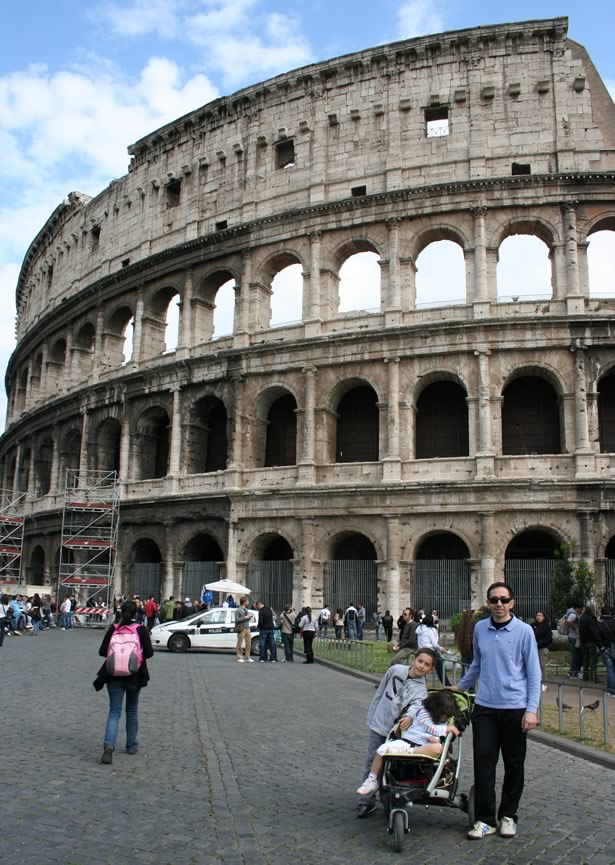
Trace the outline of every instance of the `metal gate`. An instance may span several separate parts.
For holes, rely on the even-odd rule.
[[[334,560],[325,562],[324,602],[328,605],[332,612],[339,608],[345,611],[350,604],[356,607],[362,602],[366,610],[366,622],[371,622],[372,613],[376,610],[378,599],[377,567],[374,560]]]
[[[505,565],[506,582],[509,583],[515,595],[515,612],[518,616],[526,621],[531,621],[538,610],[546,612],[547,620],[551,621],[557,612],[551,609],[550,596],[550,588],[551,580],[556,561],[549,559],[507,559]]]
[[[428,614],[437,609],[440,619],[448,619],[455,613],[471,607],[470,568],[466,559],[416,559],[414,569],[414,580],[411,604],[415,610],[422,609]]]
[[[158,600],[162,600],[160,597],[160,571],[161,567],[160,563],[134,563],[132,575],[132,594],[137,596],[142,600],[146,600],[151,594]]]
[[[604,606],[615,606],[615,559],[607,559],[605,563],[605,583]]]
[[[181,597],[189,597],[192,599],[200,600],[203,587],[206,583],[217,582],[220,578],[220,571],[218,562],[210,561],[188,561],[183,563],[183,576],[181,589],[180,593]]]
[[[252,605],[256,600],[262,600],[276,611],[282,611],[285,605],[292,603],[293,577],[293,562],[289,560],[255,560],[248,563],[247,580],[248,586],[251,590],[251,601]]]

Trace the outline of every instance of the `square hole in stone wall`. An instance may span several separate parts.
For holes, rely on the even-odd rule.
[[[367,194],[366,184],[361,186],[356,186],[351,188],[351,197],[361,197]]]
[[[449,135],[449,111],[448,106],[440,106],[433,108],[429,108],[425,110],[425,114],[426,134],[428,138],[444,137]]]
[[[293,166],[295,163],[295,154],[294,141],[291,139],[286,139],[275,144],[275,164],[277,169],[285,168]]]
[[[166,202],[167,208],[179,206],[181,195],[181,179],[173,179],[166,186]]]
[[[529,164],[513,162],[511,168],[511,175],[531,175],[531,165]]]

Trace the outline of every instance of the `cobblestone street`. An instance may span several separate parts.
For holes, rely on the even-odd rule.
[[[99,764],[108,703],[106,692],[96,693],[91,685],[101,661],[96,654],[103,631],[56,631],[32,637],[6,639],[0,655],[4,669],[3,710],[4,781],[0,798],[3,821],[3,861],[69,865],[290,865],[336,865],[403,861],[410,855],[423,865],[455,865],[489,863],[500,865],[612,865],[615,861],[615,825],[609,813],[615,785],[614,772],[533,742],[528,752],[526,789],[517,839],[508,841],[495,837],[472,843],[466,840],[467,818],[462,812],[416,809],[403,856],[394,853],[381,810],[364,821],[355,819],[355,792],[366,746],[365,714],[373,693],[373,685],[316,664],[236,664],[233,655],[157,653],[150,663],[151,682],[140,697],[140,752],[134,757],[124,753],[123,723],[112,767]],[[471,782],[471,759],[467,748],[461,789],[467,791]]]

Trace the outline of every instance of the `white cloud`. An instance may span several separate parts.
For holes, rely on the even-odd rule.
[[[411,0],[401,5],[398,11],[398,30],[400,38],[405,39],[442,32],[445,28],[444,20],[435,3],[430,0]]]
[[[179,24],[177,12],[183,4],[177,0],[137,0],[131,5],[127,6],[111,3],[105,4],[92,15],[103,23],[109,25],[114,33],[121,36],[132,37],[156,33],[163,38],[172,38],[177,35]]]

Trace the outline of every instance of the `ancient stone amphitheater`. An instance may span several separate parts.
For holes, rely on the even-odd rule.
[[[199,108],[129,147],[129,172],[93,198],[75,191],[52,214],[27,251],[17,285],[17,344],[5,376],[10,408],[0,451],[4,490],[28,492],[23,557],[28,582],[54,582],[58,568],[65,471],[118,471],[121,481],[121,522],[115,589],[162,596],[195,595],[212,575],[234,577],[274,603],[344,606],[352,601],[397,611],[409,602],[447,614],[483,598],[486,585],[507,575],[527,613],[546,603],[555,548],[571,542],[596,571],[598,594],[612,592],[615,555],[615,362],[613,317],[615,301],[590,282],[587,252],[593,233],[615,229],[615,108],[585,49],[568,38],[565,17],[452,32],[378,47],[289,72]],[[542,296],[527,296],[525,277],[506,295],[497,284],[501,245],[524,234],[543,243],[549,276]],[[436,304],[420,287],[420,256],[446,240],[461,260],[461,287]],[[361,269],[378,260],[377,300],[366,310],[359,288]],[[222,336],[218,322],[222,298],[232,298],[232,324]],[[179,308],[177,344],[169,345],[168,311]],[[295,303],[293,322],[275,320],[275,310]],[[341,271],[350,259],[360,263],[349,282]],[[446,268],[437,287],[446,295]]]

